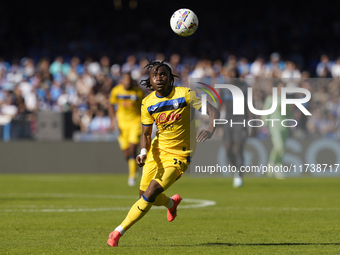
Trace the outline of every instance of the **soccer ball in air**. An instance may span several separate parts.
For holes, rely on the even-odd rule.
[[[191,35],[197,30],[198,26],[198,19],[195,13],[189,9],[183,8],[174,12],[170,20],[170,25],[173,31],[177,34],[181,36],[186,37]]]

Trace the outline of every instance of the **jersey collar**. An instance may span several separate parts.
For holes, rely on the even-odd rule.
[[[155,93],[156,97],[161,98],[167,97],[167,96],[171,94],[169,93],[171,93],[173,89],[173,85],[171,85],[171,86],[168,93],[164,96],[161,96],[157,95],[156,91]]]

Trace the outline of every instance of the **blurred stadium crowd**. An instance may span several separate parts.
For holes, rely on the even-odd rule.
[[[313,115],[307,119],[296,111],[294,118],[300,122],[295,134],[326,135],[338,139],[340,105],[339,100],[340,54],[338,46],[340,42],[340,23],[337,12],[340,2],[329,1],[308,3],[293,1],[290,4],[272,1],[257,1],[244,6],[236,2],[228,2],[224,8],[220,1],[196,2],[194,6],[190,1],[115,0],[98,3],[84,1],[80,6],[77,2],[63,1],[52,2],[47,6],[34,1],[19,3],[7,1],[0,9],[0,115],[10,117],[14,121],[29,121],[30,132],[25,132],[24,137],[34,137],[36,132],[35,121],[38,111],[64,112],[71,116],[72,127],[68,128],[86,133],[107,132],[108,126],[107,108],[109,91],[119,83],[122,72],[131,72],[134,79],[138,82],[147,76],[145,54],[152,59],[164,59],[164,55],[168,58],[168,62],[179,77],[175,82],[188,87],[190,78],[201,78],[213,84],[212,79],[222,80],[237,76],[248,78],[309,79],[289,86],[302,86],[312,91],[312,99],[307,106]],[[184,6],[193,8],[199,19],[199,28],[193,36],[182,38],[174,34],[169,27],[169,19],[175,10]],[[255,82],[249,83],[254,89],[254,106],[260,110],[267,94],[271,93],[270,88],[263,88]],[[324,83],[313,82],[313,78],[324,78]]]
[[[148,71],[143,67],[148,63],[143,53],[127,56],[123,64],[113,63],[108,56],[104,56],[97,60],[88,58],[83,61],[78,57],[74,56],[69,61],[65,61],[62,56],[58,56],[54,59],[42,58],[36,63],[30,58],[23,58],[9,63],[4,59],[0,59],[0,114],[18,121],[30,121],[31,134],[26,137],[34,137],[35,130],[34,125],[36,113],[40,111],[65,112],[72,113],[72,121],[75,129],[85,133],[105,133],[110,132],[110,120],[107,113],[109,92],[120,82],[121,73],[131,72],[133,79],[138,82],[148,77]],[[313,135],[319,135],[331,137],[336,139],[340,137],[340,120],[339,84],[338,79],[340,75],[340,60],[331,61],[326,55],[322,55],[316,69],[317,78],[329,78],[320,80],[314,78],[306,71],[301,72],[292,61],[283,61],[279,53],[272,53],[268,62],[261,57],[256,58],[252,63],[246,57],[238,58],[233,55],[229,55],[225,62],[218,60],[213,61],[208,59],[189,57],[183,57],[178,54],[172,54],[167,61],[179,78],[175,80],[176,85],[190,87],[190,78],[199,78],[210,84],[223,83],[229,78],[244,78],[248,81],[248,85],[253,87],[254,105],[256,109],[262,109],[264,101],[267,95],[272,93],[271,86],[265,87],[257,80],[261,78],[272,78],[283,81],[286,86],[298,86],[311,90],[312,98],[306,107],[313,115],[307,119],[299,110],[294,111],[294,119],[298,120],[298,125],[295,129],[295,134],[300,136]],[[148,58],[162,60],[166,57],[161,53],[148,53]],[[266,134],[266,130],[258,133],[258,137]],[[143,88],[146,94],[150,93]]]

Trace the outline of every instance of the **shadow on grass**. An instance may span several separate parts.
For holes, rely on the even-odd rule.
[[[281,246],[294,245],[298,246],[309,245],[340,245],[340,243],[203,243],[205,244],[200,244],[200,246]]]
[[[169,245],[158,243],[157,245],[153,244],[152,246],[153,248],[169,246],[170,247],[191,247],[195,246],[208,247],[216,247],[221,246],[219,247],[225,246],[236,247],[240,247],[245,246],[243,247],[250,246],[318,246],[316,245],[323,246],[330,246],[334,245],[335,246],[340,245],[340,243],[202,243],[197,245],[195,244],[183,244]],[[151,249],[150,245],[123,245],[122,247],[127,248],[146,247],[150,247]]]

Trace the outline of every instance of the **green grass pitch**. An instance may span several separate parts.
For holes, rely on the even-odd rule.
[[[178,216],[174,222],[168,223],[166,217],[166,209],[153,209],[121,238],[119,246],[112,248],[106,245],[108,235],[124,218],[128,210],[137,198],[138,187],[127,187],[127,175],[91,174],[69,175],[0,175],[0,254],[340,254],[340,178],[294,178],[282,180],[263,178],[246,178],[244,187],[236,189],[232,188],[231,179],[226,178],[214,179],[195,179],[185,175],[165,193],[171,195],[178,193],[184,198],[178,209]]]

